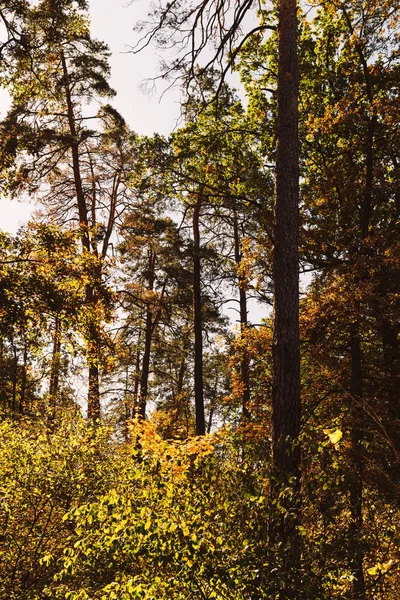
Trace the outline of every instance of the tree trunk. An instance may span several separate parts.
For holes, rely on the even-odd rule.
[[[72,140],[71,147],[73,172],[79,218],[82,236],[82,247],[90,253],[90,243],[88,227],[89,225],[87,207],[82,182],[80,166],[79,145],[75,121],[74,107],[73,105],[70,86],[70,80],[64,52],[61,52],[61,59],[63,71],[64,82],[64,86],[66,97],[68,124]]]
[[[364,575],[363,571],[364,553],[362,544],[363,522],[362,508],[363,504],[363,460],[361,451],[365,416],[363,406],[363,387],[362,358],[360,334],[360,321],[355,321],[350,327],[351,377],[351,448],[350,452],[352,472],[350,478],[350,509],[351,513],[350,532],[350,564],[354,578],[352,582],[352,599],[357,600],[365,600],[366,596]],[[374,142],[376,126],[378,121],[376,107],[374,102],[373,83],[367,61],[364,55],[362,47],[358,44],[357,49],[364,78],[367,99],[370,107],[371,116],[368,120],[367,125],[365,160],[365,184],[360,209],[359,231],[362,243],[368,237],[372,211],[374,171]],[[350,32],[354,36],[354,28],[344,3],[342,9]],[[361,242],[361,257],[365,252],[365,248]],[[363,284],[362,279],[356,282],[360,288]]]
[[[49,412],[54,420],[56,415],[57,399],[59,384],[60,361],[61,341],[60,332],[61,334],[61,322],[58,314],[55,319],[53,338],[53,342],[52,355],[49,388],[49,402],[50,400]]]
[[[18,372],[18,356],[16,347],[14,342],[12,339],[11,344],[13,353],[13,357],[12,366],[13,366],[12,373],[12,389],[11,408],[11,412],[14,417],[16,413],[16,405],[17,401],[16,398],[17,394]]]
[[[86,306],[88,311],[90,311],[89,318],[90,322],[88,327],[87,344],[88,380],[88,419],[95,423],[99,421],[101,417],[100,392],[99,380],[100,336],[99,328],[96,322],[96,313],[95,309],[96,299],[95,291],[92,285],[86,285]]]
[[[249,420],[251,415],[249,411],[250,399],[249,363],[249,358],[247,350],[244,349],[240,364],[241,380],[243,386],[242,405],[242,415],[244,420]],[[243,336],[247,326],[248,321],[247,316],[247,298],[245,288],[245,281],[239,275],[238,280],[239,299],[240,315],[240,321],[241,335]],[[234,210],[233,217],[234,239],[235,262],[237,267],[240,265],[242,257],[241,252],[239,230],[236,210]]]
[[[133,418],[137,415],[139,408],[139,404],[140,374],[141,350],[140,346],[141,338],[141,328],[139,328],[138,338],[137,343],[137,348],[135,362],[134,390],[133,399],[133,408],[131,417]]]
[[[22,415],[25,410],[26,397],[27,381],[27,362],[28,352],[27,343],[25,340],[24,344],[23,357],[23,361],[21,369],[21,380],[19,400],[19,414]]]
[[[195,403],[196,429],[196,435],[205,435],[205,418],[204,403],[203,380],[203,361],[202,318],[201,293],[201,269],[200,246],[200,235],[199,222],[202,200],[201,194],[199,194],[193,212],[193,237],[194,241],[193,256],[193,308],[194,330],[194,381]]]
[[[153,328],[151,308],[148,305],[146,312],[145,341],[144,352],[143,356],[140,389],[140,393],[139,416],[144,419],[146,414],[146,407],[148,392],[148,383],[150,367],[150,360],[152,336]]]
[[[363,570],[363,563],[364,553],[362,547],[362,534],[363,520],[362,511],[363,489],[363,461],[361,451],[363,415],[363,387],[361,350],[358,321],[351,324],[350,333],[351,359],[351,419],[352,423],[351,434],[351,458],[352,472],[350,478],[350,507],[351,513],[350,532],[350,563],[353,577],[352,586],[352,599],[357,600],[365,600],[365,584]]]
[[[140,388],[139,417],[144,419],[146,415],[146,407],[148,392],[148,384],[150,369],[150,360],[152,339],[154,330],[153,313],[151,303],[148,303],[146,309],[146,316],[144,348]],[[148,277],[148,288],[151,293],[154,289],[155,271],[155,266],[156,256],[150,250]]]
[[[397,378],[397,362],[399,354],[399,346],[398,335],[396,329],[388,319],[384,319],[381,324],[381,334],[383,353],[384,370],[386,377],[388,377],[390,381],[390,388],[394,392],[396,387],[395,383]]]
[[[71,93],[70,79],[64,52],[60,53],[62,64],[67,107],[67,113],[69,129],[72,139],[71,147],[73,172],[82,240],[82,246],[84,251],[91,252],[88,214],[81,176],[78,135],[76,130],[74,108]],[[87,341],[88,363],[88,419],[95,422],[99,420],[101,416],[99,378],[99,330],[94,322],[89,327],[89,332]],[[86,303],[90,310],[93,305],[96,301],[95,292],[93,286],[86,285]]]
[[[278,109],[274,225],[274,246],[273,267],[274,289],[273,360],[272,425],[272,463],[274,484],[271,492],[275,499],[283,488],[289,490],[280,501],[284,510],[273,522],[271,529],[272,540],[280,544],[283,561],[282,583],[279,593],[280,598],[298,598],[300,594],[297,586],[300,561],[300,540],[297,529],[300,506],[300,449],[298,441],[300,429],[301,406],[300,395],[300,355],[298,315],[299,305],[298,221],[299,179],[298,152],[298,70],[297,47],[297,8],[295,0],[279,0],[278,50]]]

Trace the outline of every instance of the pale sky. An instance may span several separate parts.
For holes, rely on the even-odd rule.
[[[160,98],[164,89],[160,82],[155,91],[145,93],[141,87],[145,79],[158,75],[159,59],[155,48],[148,48],[138,55],[128,53],[129,45],[133,45],[138,36],[133,30],[134,24],[145,17],[150,4],[149,0],[133,0],[133,2],[118,0],[90,0],[91,30],[94,37],[106,42],[112,51],[111,63],[111,85],[118,92],[112,103],[121,113],[131,128],[141,134],[151,135],[155,132],[166,135],[175,128],[180,113],[179,104],[180,92],[176,89],[169,91]],[[34,207],[28,204],[0,198],[0,228],[14,234],[19,226],[28,220]],[[0,118],[4,117],[9,103],[5,91],[0,89]]]

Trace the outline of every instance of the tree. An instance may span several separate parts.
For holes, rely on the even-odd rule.
[[[276,148],[274,230],[274,324],[273,351],[273,447],[272,456],[276,483],[273,494],[276,500],[283,486],[291,490],[283,511],[287,515],[281,517],[278,527],[273,527],[272,536],[280,540],[289,551],[283,574],[285,582],[280,593],[282,597],[291,597],[296,592],[297,576],[293,579],[289,572],[297,574],[300,557],[299,539],[294,540],[296,525],[300,487],[300,452],[299,441],[301,405],[300,396],[300,349],[298,319],[299,288],[298,239],[299,160],[298,155],[298,117],[297,4],[296,0],[280,0],[278,4],[278,60]],[[181,34],[181,46],[189,45],[190,50],[182,53],[169,72],[188,66],[189,80],[195,76],[195,65],[207,44],[209,33],[216,41],[216,49],[212,61],[222,61],[227,47],[230,52],[228,60],[229,66],[247,39],[257,32],[273,28],[267,21],[268,16],[243,38],[235,50],[233,45],[238,36],[244,16],[251,7],[253,2],[235,2],[233,6],[221,0],[215,3],[204,0],[192,6],[179,3],[169,3],[154,10],[155,26],[146,33],[138,47],[143,47],[155,39],[164,44],[166,39],[177,32]]]
[[[81,233],[82,251],[92,263],[93,270],[90,282],[84,283],[87,312],[87,326],[86,331],[88,378],[88,417],[95,421],[100,418],[99,370],[101,361],[100,317],[104,283],[103,268],[111,243],[111,237],[126,200],[126,175],[127,153],[132,158],[130,136],[120,115],[109,106],[103,106],[96,118],[102,123],[102,132],[90,130],[87,125],[89,117],[82,115],[84,101],[89,103],[99,98],[112,96],[114,92],[107,83],[109,72],[107,46],[90,37],[85,2],[44,0],[28,11],[24,24],[30,52],[15,52],[2,80],[12,96],[12,107],[2,125],[4,136],[2,148],[3,162],[8,167],[4,181],[5,188],[15,194],[27,190],[38,195],[42,202],[48,206],[52,217],[65,224],[72,220],[78,220]]]
[[[342,311],[336,318],[347,333],[347,341],[341,340],[349,361],[347,379],[343,384],[350,400],[351,428],[351,444],[348,479],[351,511],[349,561],[353,575],[352,598],[367,598],[364,564],[365,560],[363,532],[365,489],[367,465],[366,452],[367,440],[377,425],[374,406],[376,401],[366,374],[371,373],[376,332],[381,337],[384,330],[386,343],[391,338],[390,348],[395,349],[397,335],[392,313],[385,303],[392,293],[387,258],[396,243],[396,215],[398,211],[394,179],[398,150],[393,138],[393,101],[398,94],[395,82],[398,66],[397,56],[392,51],[390,40],[397,28],[394,16],[398,10],[397,4],[369,3],[367,7],[356,2],[347,4],[323,5],[317,16],[314,43],[310,35],[306,55],[310,76],[305,79],[309,137],[305,152],[306,160],[304,195],[309,228],[305,233],[305,256],[320,272],[315,284],[323,287],[330,296],[335,296]],[[339,288],[346,297],[347,307],[343,306],[337,295]],[[385,286],[385,298],[379,295]],[[321,104],[321,90],[326,100]],[[380,316],[374,311],[379,304]],[[386,284],[381,279],[384,272]]]
[[[0,321],[2,364],[2,409],[6,414],[19,415],[40,413],[54,420],[64,405],[72,402],[66,370],[69,360],[61,346],[72,341],[81,330],[82,298],[80,292],[81,279],[87,276],[86,266],[78,250],[78,236],[74,231],[65,232],[53,225],[31,224],[14,237],[2,235],[0,270],[2,293],[0,299]]]

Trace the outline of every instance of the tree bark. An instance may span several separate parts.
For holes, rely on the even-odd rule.
[[[244,420],[249,420],[251,415],[249,410],[250,400],[249,362],[248,350],[244,349],[240,364],[241,380],[243,386],[242,405],[242,416]],[[245,283],[242,277],[238,276],[239,303],[240,315],[240,323],[241,335],[244,335],[248,322],[247,315],[247,297],[245,289]],[[234,208],[233,217],[234,241],[235,263],[238,268],[242,259],[238,221],[236,210]]]
[[[145,342],[142,366],[140,390],[139,417],[144,419],[146,415],[146,407],[148,392],[148,383],[150,368],[150,360],[152,336],[153,332],[152,312],[150,307],[148,306],[146,310]]]
[[[11,413],[14,417],[16,414],[16,406],[17,402],[16,397],[17,393],[18,371],[18,357],[17,350],[15,344],[13,340],[11,340],[11,345],[13,353],[12,368],[13,366],[12,373],[12,388],[11,409]]]
[[[361,450],[363,437],[364,422],[362,357],[360,333],[360,321],[356,320],[350,326],[351,378],[351,447],[350,452],[352,472],[350,476],[350,510],[351,514],[350,531],[350,564],[353,576],[352,585],[352,599],[357,600],[365,600],[366,596],[365,582],[363,570],[364,552],[362,544],[363,522],[363,479],[364,463]],[[365,183],[363,195],[360,206],[359,232],[361,239],[360,251],[361,256],[366,252],[363,243],[369,235],[372,210],[374,171],[374,144],[375,132],[378,119],[374,100],[373,83],[367,62],[362,47],[358,44],[357,49],[364,78],[366,97],[370,106],[371,116],[367,122],[367,128],[365,158]],[[343,4],[342,10],[350,32],[354,35],[354,28],[349,14]],[[357,282],[359,287],[364,284],[361,277]]]
[[[70,79],[64,52],[61,52],[61,57],[64,81],[64,87],[66,96],[68,124],[72,140],[71,145],[72,161],[74,180],[77,202],[78,212],[82,236],[82,247],[90,253],[90,243],[88,227],[89,225],[87,207],[82,182],[80,166],[79,147],[77,132],[75,124],[75,119],[74,108],[71,94]]]
[[[146,311],[145,339],[140,386],[139,416],[144,419],[146,415],[146,406],[148,394],[148,383],[150,371],[150,361],[152,341],[154,332],[158,324],[161,314],[161,307],[155,314],[150,302],[147,304]],[[148,279],[147,281],[150,292],[154,291],[155,275],[156,255],[151,249],[149,260]],[[161,295],[162,300],[165,290],[165,283]]]
[[[56,417],[57,398],[59,383],[60,362],[61,340],[60,334],[61,332],[61,321],[59,316],[57,315],[55,319],[53,338],[53,342],[51,366],[49,386],[49,398],[50,404],[49,411],[53,419]]]
[[[296,0],[279,0],[278,48],[278,112],[275,186],[273,275],[274,281],[274,313],[272,354],[273,358],[272,425],[272,457],[273,479],[272,494],[275,499],[282,489],[290,490],[281,500],[284,512],[272,520],[271,535],[273,541],[280,544],[283,560],[282,584],[279,593],[279,598],[296,598],[300,595],[297,586],[300,561],[300,540],[297,530],[300,506],[300,447],[298,442],[301,412],[300,389],[299,299],[298,224],[299,182],[298,147],[298,85],[297,32],[297,9]]]
[[[21,380],[19,400],[19,414],[22,415],[25,410],[26,399],[27,379],[27,368],[28,350],[28,346],[26,341],[24,342],[23,357],[23,362],[21,368]]]
[[[88,412],[87,410],[88,419],[95,423],[99,421],[101,417],[100,395],[99,376],[99,355],[100,333],[99,328],[95,321],[96,317],[95,312],[96,296],[93,286],[87,284],[86,289],[86,307],[93,314],[89,314],[90,321],[88,326],[87,347],[88,377]]]
[[[350,509],[351,513],[350,532],[350,563],[353,575],[352,588],[352,599],[357,600],[365,600],[365,584],[363,570],[363,564],[364,554],[361,541],[363,522],[362,508],[363,494],[363,461],[361,452],[363,415],[363,385],[361,348],[358,322],[353,322],[350,329],[351,363],[351,419],[352,423],[351,434],[351,456],[352,472],[350,478]]]
[[[82,181],[80,163],[78,134],[76,129],[74,109],[71,92],[70,78],[64,53],[62,50],[60,54],[62,65],[67,107],[67,115],[69,128],[72,140],[71,147],[73,172],[77,203],[82,239],[82,246],[84,251],[91,253],[88,214]],[[87,341],[88,363],[88,419],[95,422],[100,419],[101,415],[99,379],[99,349],[98,345],[99,339],[99,331],[97,326],[93,323],[89,325],[89,333]],[[96,303],[95,291],[92,285],[86,285],[86,303],[89,309]]]
[[[139,328],[135,361],[134,391],[133,398],[133,406],[131,418],[135,418],[137,414],[139,409],[140,398],[139,400],[140,378],[140,374],[141,352],[141,328]]]
[[[193,309],[194,331],[194,381],[195,403],[196,429],[196,435],[205,435],[205,419],[204,402],[203,379],[203,354],[201,290],[201,268],[200,245],[200,237],[199,220],[202,202],[202,197],[199,193],[193,211],[193,238],[194,242],[193,253]]]

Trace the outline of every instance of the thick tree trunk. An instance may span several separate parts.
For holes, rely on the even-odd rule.
[[[298,598],[300,594],[297,585],[300,560],[300,539],[297,533],[298,514],[300,507],[300,449],[298,441],[300,429],[301,404],[300,399],[300,353],[298,316],[299,304],[298,221],[299,179],[298,152],[298,70],[297,47],[297,8],[295,0],[279,0],[278,50],[278,110],[274,226],[274,248],[273,267],[274,289],[273,363],[272,422],[272,460],[274,484],[271,492],[275,498],[283,488],[290,491],[281,498],[284,513],[274,520],[271,529],[272,540],[281,544],[281,551],[284,558],[280,598]]]
[[[350,562],[353,576],[352,587],[352,599],[357,600],[365,600],[365,584],[363,570],[363,563],[364,553],[362,547],[362,537],[363,517],[362,512],[363,490],[363,461],[361,452],[363,416],[363,385],[361,348],[358,322],[351,323],[350,334],[351,360],[351,418],[352,422],[351,437],[351,458],[352,472],[350,478],[350,508],[351,512],[350,533]]]
[[[244,420],[249,420],[251,415],[249,410],[250,400],[249,360],[248,352],[244,349],[240,365],[241,379],[243,387],[242,404],[242,415]],[[238,279],[239,301],[240,315],[240,323],[241,333],[243,336],[248,323],[247,298],[243,278],[239,276]],[[236,210],[234,210],[233,217],[234,241],[235,263],[238,268],[242,259],[238,221]]]
[[[204,403],[203,380],[203,354],[201,290],[201,269],[200,246],[200,237],[199,220],[202,202],[201,194],[199,194],[193,210],[193,237],[194,241],[193,256],[193,308],[194,330],[194,381],[195,403],[196,429],[196,435],[205,435],[205,418]]]

